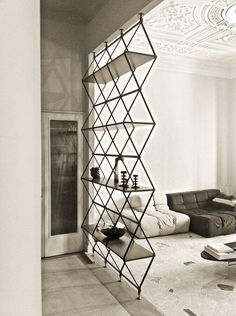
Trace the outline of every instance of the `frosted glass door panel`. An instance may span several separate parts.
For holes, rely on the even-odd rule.
[[[77,194],[78,190],[77,173],[78,149],[77,147],[78,141],[78,130],[77,121],[50,120],[50,147],[51,169],[51,236],[56,235],[77,232]]]

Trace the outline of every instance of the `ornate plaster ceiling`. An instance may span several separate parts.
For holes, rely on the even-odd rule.
[[[236,6],[236,0],[164,0],[163,2],[147,14],[144,18],[145,24],[148,30],[155,49],[160,58],[160,64],[163,68],[174,67],[178,67],[185,71],[189,68],[198,72],[213,75],[230,78],[236,77],[236,9],[234,3]],[[142,47],[142,38],[137,38],[137,45]]]

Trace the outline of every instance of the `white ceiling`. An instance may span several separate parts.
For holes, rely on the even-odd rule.
[[[53,10],[72,12],[79,15],[85,22],[88,22],[93,19],[93,18],[96,14],[108,1],[109,0],[41,0],[41,6],[48,9]]]
[[[197,72],[229,78],[236,77],[236,30],[232,30],[234,25],[225,21],[222,17],[226,9],[233,4],[236,0],[165,0],[144,17],[144,22],[155,48],[156,52],[160,57],[160,66],[164,68],[174,67],[187,72],[196,70]],[[142,46],[142,41],[140,38],[138,46]]]
[[[159,67],[166,70],[176,70],[180,71],[198,73],[228,78],[232,78],[236,77],[236,30],[233,30],[233,25],[225,21],[222,17],[227,8],[236,2],[236,0],[165,0],[144,16],[144,23],[160,61]],[[41,0],[41,4],[43,8],[47,8],[52,10],[69,11],[79,15],[86,22],[91,21],[96,14],[109,0]],[[136,46],[140,48],[145,45],[141,37],[136,39]]]

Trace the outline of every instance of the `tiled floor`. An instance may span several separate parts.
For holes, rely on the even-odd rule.
[[[103,286],[86,266],[81,261],[76,255],[46,259],[42,261],[43,272],[42,276],[43,282],[43,316],[53,315],[57,316],[92,315],[118,315],[125,316],[129,315],[121,305],[117,301]]]
[[[117,316],[137,315],[144,316],[161,315],[152,304],[145,300],[136,300],[137,292],[124,282],[117,282],[117,275],[110,269],[105,269],[102,265],[96,264],[86,263],[82,255],[70,255],[66,256],[50,258],[42,260],[43,316],[87,316],[104,316],[108,315]]]

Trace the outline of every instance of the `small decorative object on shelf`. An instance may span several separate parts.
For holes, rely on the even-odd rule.
[[[138,183],[138,175],[136,174],[134,175],[133,176],[133,184],[132,188],[134,189],[138,189],[139,188]]]
[[[107,236],[108,239],[117,239],[121,237],[125,234],[125,229],[123,228],[121,228],[114,226],[110,227],[101,229],[101,232],[106,236]]]
[[[114,182],[117,183],[119,182],[118,167],[118,162],[119,160],[124,161],[124,158],[120,155],[119,154],[117,158],[115,158],[114,176]]]
[[[90,170],[90,174],[93,179],[100,179],[100,176],[99,167],[92,167]]]
[[[124,188],[122,189],[126,189],[129,188],[128,181],[126,177],[127,171],[121,171],[121,184],[119,186]]]

